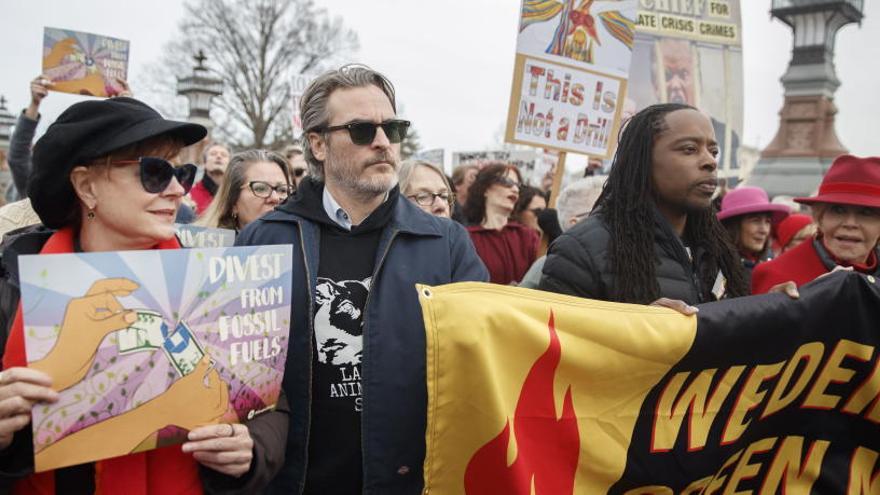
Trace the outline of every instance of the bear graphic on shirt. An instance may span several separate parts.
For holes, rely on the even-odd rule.
[[[361,363],[362,350],[363,312],[370,286],[371,276],[361,281],[356,280],[336,281],[326,278],[319,277],[317,281],[316,294],[316,302],[317,308],[314,321],[316,344],[319,363],[339,366],[344,365],[357,365]]]

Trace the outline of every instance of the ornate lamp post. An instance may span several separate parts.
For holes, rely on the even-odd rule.
[[[0,95],[0,193],[4,194],[11,181],[11,176],[6,159],[7,154],[11,139],[12,129],[16,122],[15,116],[10,113],[6,106],[7,101],[4,96]]]
[[[7,101],[4,96],[0,95],[0,149],[7,150],[10,142],[12,128],[16,122],[16,118],[8,110],[6,105]]]
[[[193,68],[193,72],[190,76],[183,78],[178,78],[177,94],[185,96],[189,99],[189,121],[203,125],[211,130],[214,125],[210,117],[211,102],[213,98],[222,94],[223,86],[222,80],[210,76],[208,70],[204,64],[206,57],[201,49],[194,57],[197,63]]]
[[[818,187],[822,177],[835,157],[848,151],[837,138],[834,126],[837,109],[833,101],[834,94],[840,85],[833,63],[836,33],[845,25],[859,23],[863,17],[864,0],[772,0],[771,15],[791,27],[794,39],[792,57],[787,71],[781,79],[785,92],[785,100],[780,115],[779,129],[774,139],[763,151],[748,183],[765,188],[770,196],[783,195],[801,196],[810,194]]]

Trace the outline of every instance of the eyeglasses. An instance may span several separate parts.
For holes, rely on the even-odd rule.
[[[122,160],[112,161],[109,163],[122,165],[133,164],[139,164],[139,172],[141,184],[145,191],[155,194],[163,192],[168,186],[173,178],[175,177],[184,190],[184,193],[188,193],[192,187],[194,183],[197,170],[196,166],[192,164],[186,164],[180,167],[176,167],[166,160],[154,157],[142,157],[137,160]]]
[[[293,175],[298,178],[303,176],[305,173],[306,169],[304,168],[294,168],[293,171]]]
[[[506,176],[499,176],[494,179],[494,183],[498,184],[504,187],[508,187],[509,188],[514,186],[521,187],[521,183]]]
[[[412,195],[406,197],[413,200],[418,204],[422,206],[432,206],[438,197],[439,198],[446,202],[451,206],[453,206],[455,201],[455,194],[447,192],[437,193],[422,192],[414,195]]]
[[[323,130],[323,132],[330,132],[344,129],[348,131],[352,142],[357,145],[369,145],[374,141],[378,127],[381,127],[389,142],[395,144],[400,143],[405,139],[410,123],[409,121],[397,119],[392,119],[377,123],[366,121],[357,121],[335,126],[328,126],[318,130]]]
[[[259,198],[269,198],[274,190],[282,199],[286,198],[292,194],[295,190],[293,186],[288,184],[280,184],[273,186],[269,183],[264,181],[252,181],[248,183],[248,187],[255,196]]]

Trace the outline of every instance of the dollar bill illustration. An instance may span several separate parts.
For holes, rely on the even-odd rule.
[[[162,346],[169,359],[181,377],[187,375],[193,371],[206,354],[186,323],[181,321],[177,325],[174,333],[167,336]]]
[[[137,320],[128,327],[117,332],[117,344],[120,354],[127,354],[151,350],[155,350],[161,347],[168,332],[167,327],[161,314],[154,311],[143,309],[136,310]]]

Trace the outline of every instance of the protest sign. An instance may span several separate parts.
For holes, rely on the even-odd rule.
[[[837,273],[802,287],[798,301],[781,294],[746,297],[701,305],[698,315],[690,318],[671,310],[640,305],[609,303],[529,290],[474,283],[419,288],[427,335],[428,415],[426,437],[425,492],[435,494],[590,494],[661,495],[709,493],[878,493],[880,449],[880,334],[880,285],[875,278],[853,273]]]
[[[443,169],[445,168],[444,164],[445,156],[445,150],[441,148],[436,148],[438,149],[422,150],[412,155],[411,159],[415,160],[424,161],[437,166]]]
[[[643,108],[658,103],[685,103],[701,109],[710,115],[720,150],[718,159],[721,175],[732,178],[738,175],[738,151],[743,133],[743,68],[740,0],[713,0],[689,2],[644,1],[640,3],[629,81],[625,114],[630,115]]]
[[[635,26],[636,0],[522,0],[516,57],[505,141],[608,158],[613,155],[625,91]]]
[[[278,398],[286,358],[290,316],[291,246],[274,246],[39,255],[20,257],[20,269],[25,341],[28,366],[48,373],[61,397],[56,403],[39,405],[33,409],[32,422],[36,471],[43,471],[184,442],[187,431],[204,424],[241,422],[273,409]]]
[[[299,139],[303,132],[302,121],[300,110],[300,106],[304,92],[313,79],[313,75],[297,74],[291,78],[290,86],[291,116],[292,133],[295,139]]]
[[[121,92],[123,88],[115,79],[127,80],[129,49],[129,41],[83,32],[48,27],[44,28],[42,63],[42,72],[53,82],[51,89],[55,91],[92,96],[104,97],[113,96]]]
[[[231,247],[234,243],[236,235],[235,230],[226,229],[203,227],[190,224],[175,224],[175,228],[181,246],[187,248]]]

